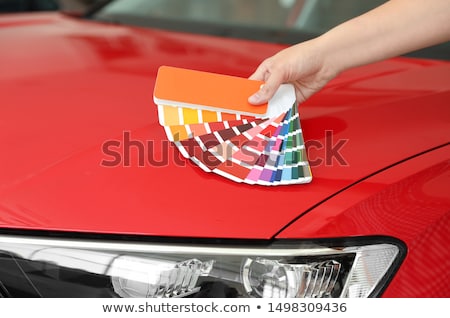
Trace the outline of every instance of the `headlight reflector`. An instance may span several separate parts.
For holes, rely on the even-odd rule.
[[[254,294],[260,297],[269,298],[320,297],[330,297],[336,283],[339,273],[341,265],[338,261],[331,260],[318,263],[304,264],[283,264],[275,260],[270,260],[258,258],[254,259],[248,258],[244,265],[243,272],[243,280],[246,291],[250,294]]]
[[[159,297],[183,297],[198,291],[197,282],[199,277],[208,275],[211,270],[213,265],[213,261],[202,262],[196,259],[192,259],[180,262],[176,262],[156,260],[151,260],[142,258],[125,256],[120,256],[114,260],[108,273],[111,278],[114,290],[120,297],[144,297],[148,298]]]

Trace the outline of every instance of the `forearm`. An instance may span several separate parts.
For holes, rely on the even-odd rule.
[[[353,67],[378,61],[446,41],[450,39],[450,0],[392,0],[379,7],[365,14],[344,23],[326,33],[315,40],[320,52],[324,52],[323,61],[324,70],[332,74],[336,74]]]
[[[367,13],[341,24],[319,37],[287,48],[266,59],[249,78],[267,82],[261,89],[249,98],[249,102],[253,104],[261,104],[268,101],[273,95],[281,83],[292,83],[295,88],[297,100],[301,103],[319,90],[330,80],[344,70],[382,60],[450,40],[450,0],[390,0],[383,5]]]

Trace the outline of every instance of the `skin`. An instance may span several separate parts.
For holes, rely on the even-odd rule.
[[[264,60],[249,78],[255,80],[262,80],[266,82],[262,88],[248,99],[251,104],[259,105],[269,101],[281,83],[291,83],[295,86],[297,102],[302,102],[318,91],[340,73],[354,67],[379,61],[450,40],[450,0],[391,0],[377,8],[337,26],[326,33],[314,39],[291,46]]]

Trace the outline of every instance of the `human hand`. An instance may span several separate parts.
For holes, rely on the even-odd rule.
[[[287,48],[268,58],[261,63],[253,74],[248,78],[254,80],[259,80],[266,81],[260,90],[248,98],[249,103],[256,105],[262,104],[268,101],[275,93],[279,86],[283,83],[290,83],[294,85],[297,101],[302,102],[319,90],[330,80],[338,74],[326,66],[323,52],[320,50],[319,45],[316,40],[311,40]]]

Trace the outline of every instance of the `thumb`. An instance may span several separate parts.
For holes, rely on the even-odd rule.
[[[261,86],[260,90],[255,93],[248,98],[248,102],[251,104],[258,105],[265,103],[271,98],[272,98],[275,93],[280,85],[281,85],[282,81],[281,77],[276,76],[275,74],[272,74],[267,78],[266,83]]]

